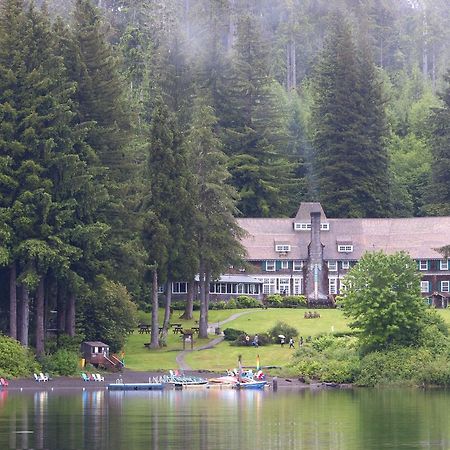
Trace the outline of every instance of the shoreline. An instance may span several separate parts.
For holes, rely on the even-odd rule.
[[[147,371],[143,372],[124,370],[123,372],[111,373],[102,373],[105,379],[103,382],[91,381],[84,381],[81,376],[56,376],[51,380],[44,382],[38,382],[32,377],[9,380],[9,386],[4,391],[32,391],[83,390],[106,390],[109,384],[115,383],[119,378],[125,383],[148,383],[154,377],[159,377],[163,375],[167,375],[167,371]],[[266,376],[266,380],[272,389],[273,378],[277,378],[277,388],[316,389],[324,389],[333,388],[340,389],[344,388],[348,389],[351,385],[340,385],[332,383],[316,383],[308,384],[294,378]],[[207,379],[223,375],[223,373],[208,371],[196,370],[198,371],[184,371],[185,374],[200,377]]]

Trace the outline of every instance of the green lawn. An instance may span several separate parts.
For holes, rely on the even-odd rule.
[[[209,322],[212,326],[236,313],[245,311],[249,313],[226,324],[221,328],[233,328],[242,330],[250,334],[267,332],[278,321],[283,321],[296,328],[304,338],[326,332],[336,332],[348,330],[347,321],[340,310],[319,310],[322,318],[314,319],[304,319],[305,309],[253,309],[249,310],[214,310],[209,312]],[[217,371],[222,371],[236,366],[238,355],[242,355],[244,365],[252,366],[256,365],[256,355],[259,354],[262,366],[285,366],[290,360],[292,352],[287,345],[283,348],[278,345],[272,345],[258,348],[248,347],[231,347],[228,342],[223,342],[212,349],[191,352],[185,359],[188,365],[194,369],[205,369]],[[126,367],[133,370],[165,370],[176,368],[175,358],[182,349],[182,340],[178,334],[169,333],[167,347],[157,350],[150,350],[144,347],[144,343],[150,341],[150,335],[146,334],[142,335],[136,332],[129,337],[125,350]],[[182,312],[175,310],[172,322],[182,322],[184,329],[195,325],[194,320],[198,320],[198,312],[195,312],[193,321],[184,321],[178,318]],[[450,326],[450,309],[438,311]],[[196,338],[195,346],[204,345],[209,340],[200,340]],[[151,323],[149,314],[146,323]],[[210,339],[216,337],[211,334]]]
[[[209,312],[209,324],[213,325],[237,313],[245,311],[249,313],[223,326],[223,328],[235,328],[240,329],[250,334],[266,332],[278,321],[283,321],[298,329],[300,334],[305,338],[322,332],[343,331],[348,329],[340,310],[320,310],[321,319],[304,319],[304,309],[254,309],[252,310],[214,310]],[[186,362],[194,369],[222,370],[235,366],[238,354],[242,354],[245,365],[256,365],[256,354],[260,355],[262,365],[284,365],[288,362],[291,352],[287,347],[281,349],[278,345],[256,348],[232,347],[227,342],[223,342],[215,348],[198,352],[194,352],[186,357]],[[164,370],[176,368],[175,358],[182,349],[182,340],[178,334],[169,333],[167,347],[157,350],[150,350],[144,347],[144,343],[150,341],[150,335],[135,332],[128,339],[125,349],[125,355],[126,367],[133,370]],[[175,311],[171,322],[181,322],[185,328],[195,325],[195,321],[185,321],[177,318],[183,312]],[[208,340],[195,339],[195,346],[204,345]],[[194,320],[198,320],[198,312],[194,312]],[[150,313],[146,322],[150,324]],[[211,340],[216,336],[210,335]]]

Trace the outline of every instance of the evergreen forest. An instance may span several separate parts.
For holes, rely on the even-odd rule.
[[[126,335],[134,326],[136,309],[152,310],[151,348],[159,347],[169,326],[170,289],[161,336],[158,332],[158,289],[170,282],[200,280],[200,337],[207,337],[208,281],[245,257],[237,217],[292,217],[301,201],[320,201],[328,217],[405,217],[450,214],[450,0],[147,0],[0,0],[0,286],[0,330],[42,355],[50,348],[49,329],[59,338],[104,340],[119,351]],[[189,293],[184,317],[191,317],[194,292]]]

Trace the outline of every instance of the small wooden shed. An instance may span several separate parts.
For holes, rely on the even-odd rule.
[[[86,361],[88,363],[95,365],[100,364],[98,363],[103,363],[104,359],[109,357],[110,350],[108,345],[102,342],[98,341],[86,341],[81,344],[81,350],[82,356]]]
[[[448,306],[449,300],[447,296],[443,294],[436,292],[434,292],[429,298],[429,303],[436,308],[441,309],[447,308]]]

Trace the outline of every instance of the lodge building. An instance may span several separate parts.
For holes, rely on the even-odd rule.
[[[418,269],[422,275],[421,293],[437,306],[446,306],[450,295],[450,262],[438,250],[450,244],[450,217],[390,218],[371,218],[339,219],[327,218],[320,203],[301,203],[295,218],[238,218],[239,225],[247,232],[242,242],[247,252],[247,265],[240,268],[230,267],[229,272],[210,284],[210,297],[213,301],[245,294],[261,299],[270,294],[295,295],[301,294],[306,296],[310,304],[323,304],[332,303],[335,296],[341,292],[344,286],[344,278],[348,271],[366,252],[381,251],[390,254],[405,250],[417,263]],[[187,283],[173,283],[172,288],[174,299],[187,293]]]

